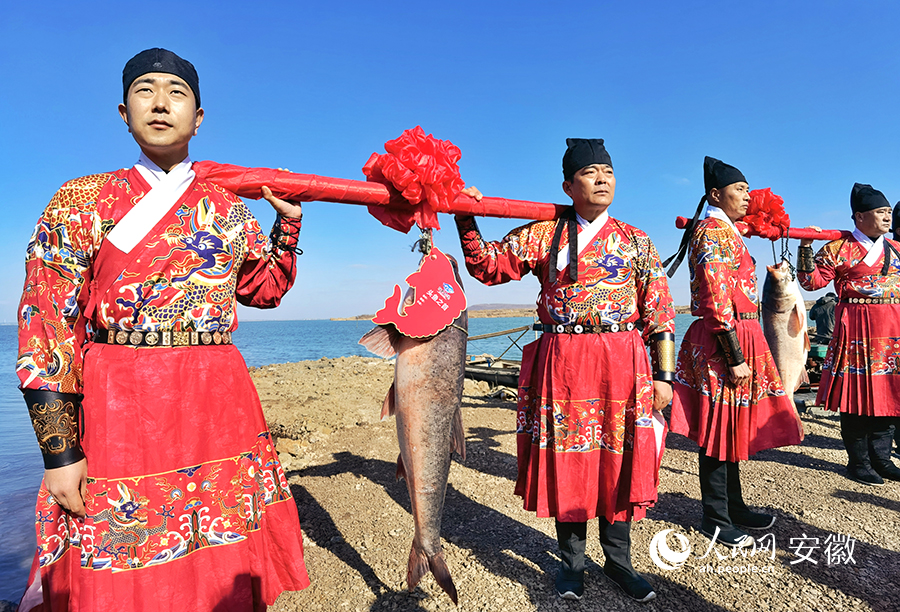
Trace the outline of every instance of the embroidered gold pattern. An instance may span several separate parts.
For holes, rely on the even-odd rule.
[[[49,402],[37,402],[29,404],[29,413],[42,453],[52,455],[58,455],[78,446],[77,407],[75,402],[56,399]]]

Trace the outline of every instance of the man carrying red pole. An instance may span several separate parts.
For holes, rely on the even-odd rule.
[[[259,400],[242,357],[231,341],[237,303],[262,308],[275,307],[294,282],[301,207],[273,197],[266,186],[261,190],[279,214],[268,238],[241,199],[196,173],[187,149],[203,120],[198,75],[193,65],[168,50],[155,48],[141,52],[126,63],[119,112],[142,152],[134,167],[77,178],[62,185],[39,220],[27,249],[25,285],[20,305],[18,375],[43,455],[45,473],[36,508],[38,550],[21,610],[100,612],[154,610],[264,610],[284,590],[300,590],[308,585],[297,508],[267,430]]]
[[[664,271],[655,248],[645,233],[608,215],[614,197],[616,181],[610,157],[601,139],[570,139],[563,160],[563,189],[574,205],[558,220],[537,221],[511,231],[501,242],[484,242],[472,216],[456,217],[468,273],[481,282],[492,286],[533,274],[542,282],[537,304],[542,337],[524,348],[520,380],[517,423],[518,445],[518,474],[515,493],[523,498],[525,508],[545,517],[555,517],[561,561],[555,587],[562,598],[579,599],[583,596],[587,521],[599,516],[601,544],[606,558],[604,573],[632,599],[645,603],[656,596],[652,586],[632,568],[630,549],[630,521],[641,519],[656,500],[664,423],[658,412],[671,401],[674,364],[674,311]],[[644,344],[650,345],[654,365],[648,360]]]
[[[897,339],[900,335],[900,244],[884,235],[891,229],[892,213],[891,206],[883,194],[869,185],[856,183],[851,190],[850,203],[855,226],[852,236],[827,242],[814,257],[810,239],[801,240],[798,252],[798,280],[803,288],[810,291],[822,288],[833,281],[839,300],[835,314],[835,328],[823,366],[817,399],[817,403],[840,413],[841,433],[848,455],[848,477],[865,485],[882,486],[885,478],[900,481],[900,469],[891,462],[893,425],[900,414],[900,351],[897,347]]]

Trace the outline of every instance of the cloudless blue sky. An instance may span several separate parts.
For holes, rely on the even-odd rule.
[[[849,227],[849,192],[854,181],[871,183],[894,202],[900,197],[900,43],[900,6],[890,1],[668,2],[240,2],[215,2],[5,2],[0,9],[0,190],[4,199],[0,241],[0,322],[13,322],[24,276],[22,258],[35,222],[56,189],[69,178],[133,165],[139,151],[118,115],[122,66],[137,51],[154,46],[167,47],[193,62],[198,70],[206,118],[191,146],[191,157],[251,166],[285,167],[298,172],[363,179],[361,168],[371,153],[415,124],[460,147],[462,178],[488,195],[565,203],[560,162],[567,137],[603,137],[611,154],[618,179],[611,214],[648,232],[664,257],[674,251],[681,236],[672,225],[675,215],[691,215],[702,193],[702,158],[708,154],[741,168],[753,188],[770,187],[784,198],[794,226]],[[278,309],[268,312],[241,310],[241,318],[324,318],[374,312],[418,263],[409,246],[417,239],[382,226],[361,207],[310,202],[305,207],[297,284]],[[533,303],[538,288],[534,278],[489,289],[464,276],[470,302]],[[451,216],[442,216],[435,244],[455,256],[461,254]],[[520,223],[513,220],[481,220],[484,237],[497,240]],[[689,302],[687,266],[670,283],[677,305]],[[748,242],[760,265],[773,262],[769,243],[755,237]],[[264,228],[269,228],[275,215],[266,202],[249,202]]]

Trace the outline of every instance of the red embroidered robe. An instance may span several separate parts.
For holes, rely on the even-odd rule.
[[[741,461],[761,450],[800,443],[803,437],[802,426],[795,408],[787,397],[758,320],[740,318],[741,313],[757,313],[757,282],[754,262],[742,239],[726,221],[712,216],[699,221],[694,231],[689,249],[692,315],[700,318],[692,323],[683,339],[677,362],[672,412],[669,425],[672,431],[687,436],[699,444],[707,455],[725,461]],[[730,382],[728,366],[715,334],[730,330],[736,330],[741,349],[753,375],[749,384],[737,387]]]
[[[867,416],[900,416],[900,297],[900,260],[892,254],[886,276],[882,274],[884,255],[880,255],[872,267],[863,262],[868,251],[853,237],[829,242],[821,248],[815,257],[816,269],[811,273],[797,273],[801,286],[810,291],[822,288],[832,281],[840,301],[836,308],[834,333],[823,365],[817,401],[832,410]],[[896,299],[896,303],[864,303],[871,298]],[[883,237],[899,250],[900,243]]]
[[[127,257],[103,239],[150,188],[135,168],[71,180],[56,193],[39,221],[28,247],[25,286],[20,307],[18,372],[23,387],[84,394],[82,438],[88,469],[85,521],[68,516],[42,486],[35,511],[38,548],[32,581],[41,579],[44,610],[258,610],[273,602],[281,591],[301,589],[308,585],[296,506],[274,449],[253,384],[238,349],[226,343],[195,347],[139,348],[91,343],[92,332],[98,329],[224,332],[236,329],[235,301],[258,307],[275,307],[294,281],[299,222],[279,219],[278,243],[272,246],[243,202],[233,194],[197,176],[171,214],[162,220]],[[126,265],[104,296],[94,295],[96,308],[84,311],[97,287],[96,270],[110,262]]]
[[[511,231],[501,242],[483,242],[474,221],[462,221],[459,229],[468,271],[475,278],[488,286],[518,279],[531,272],[542,282],[537,302],[539,319],[546,324],[635,324],[644,328],[614,333],[559,334],[547,333],[525,347],[520,375],[517,422],[518,472],[515,493],[523,498],[526,509],[564,521],[584,521],[602,515],[609,521],[640,519],[657,498],[658,468],[663,442],[654,435],[652,374],[644,342],[654,332],[674,332],[674,310],[665,275],[655,248],[646,233],[611,217],[579,257],[577,282],[570,281],[568,269],[550,271],[548,263],[556,221],[535,222]],[[565,231],[560,246],[568,244]]]

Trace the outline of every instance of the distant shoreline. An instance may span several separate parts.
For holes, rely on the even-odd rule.
[[[491,308],[490,305],[475,305],[468,310],[468,316],[471,318],[532,318],[536,317],[536,307],[496,308]],[[353,317],[339,318],[331,318],[332,321],[342,321],[371,320],[375,314],[365,314]],[[690,306],[676,306],[675,309],[676,314],[690,314]]]

